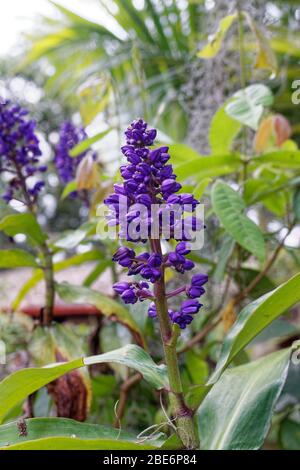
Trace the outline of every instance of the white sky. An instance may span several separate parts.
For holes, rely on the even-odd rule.
[[[34,24],[38,15],[45,14],[51,16],[55,15],[55,8],[46,0],[1,0],[0,11],[0,55],[2,56],[11,52],[14,46],[18,46],[22,32],[29,32],[34,30]],[[57,0],[58,3],[74,11],[83,15],[87,18],[96,21],[103,22],[103,16],[107,25],[107,17],[101,9],[100,2],[93,0]]]

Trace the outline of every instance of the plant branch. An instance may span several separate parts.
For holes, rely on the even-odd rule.
[[[263,278],[267,273],[273,265],[281,251],[284,246],[285,242],[287,238],[291,232],[294,226],[293,222],[288,229],[287,233],[286,234],[269,259],[266,263],[264,267],[250,283],[236,298],[235,304],[236,303],[238,303],[246,297],[257,285]]]

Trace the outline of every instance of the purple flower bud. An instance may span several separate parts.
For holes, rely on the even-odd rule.
[[[192,286],[187,289],[187,294],[189,298],[193,299],[198,298],[204,294],[205,293],[205,289],[202,287],[194,286]]]
[[[186,255],[190,253],[190,251],[191,251],[189,246],[188,243],[184,242],[179,242],[177,245],[175,250],[176,252],[177,253],[181,255]]]
[[[155,267],[160,267],[162,262],[162,256],[159,254],[153,253],[148,259],[148,266],[152,268]]]
[[[119,294],[121,294],[126,290],[130,289],[131,285],[131,283],[125,282],[118,282],[113,285],[113,289]]]
[[[194,314],[198,312],[202,305],[203,304],[200,304],[198,300],[194,299],[190,299],[182,302],[181,308],[180,311],[183,314]]]
[[[121,295],[121,297],[125,304],[133,304],[137,302],[137,297],[133,289],[130,288],[130,289],[125,290]]]
[[[181,185],[178,183],[173,179],[167,179],[162,182],[162,193],[165,195],[172,194],[170,193],[175,193],[181,189]]]
[[[154,303],[151,303],[148,310],[148,316],[151,318],[156,318],[157,316],[157,312],[156,307]]]
[[[112,259],[113,261],[117,261],[121,266],[126,267],[130,267],[132,264],[135,257],[135,252],[127,247],[120,247],[114,255]]]
[[[206,283],[208,282],[208,276],[205,274],[200,273],[192,276],[191,284],[194,286],[202,286]]]

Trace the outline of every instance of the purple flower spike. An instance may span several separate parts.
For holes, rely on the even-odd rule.
[[[35,181],[32,185],[27,178],[36,177],[38,173],[45,172],[47,168],[45,165],[41,165],[39,159],[41,152],[39,145],[39,140],[35,132],[36,125],[35,121],[27,119],[28,111],[8,101],[0,100],[0,172],[12,177],[8,181],[6,191],[2,197],[8,204],[15,196],[26,204],[30,205],[35,203],[38,195],[44,186],[44,181]]]
[[[163,282],[163,275],[166,268],[173,268],[179,273],[184,273],[194,268],[194,263],[185,257],[191,252],[191,246],[188,242],[191,238],[188,232],[200,226],[194,214],[196,208],[199,203],[191,193],[178,193],[182,187],[176,180],[172,165],[168,163],[170,157],[167,146],[163,146],[153,149],[148,147],[153,145],[156,134],[156,129],[149,129],[147,123],[141,119],[137,119],[125,130],[126,144],[121,149],[128,163],[121,166],[120,171],[124,183],[114,185],[114,193],[106,198],[104,202],[110,209],[108,220],[110,225],[117,225],[119,229],[119,238],[124,238],[132,242],[142,242],[151,241],[151,252],[143,252],[137,255],[132,249],[124,246],[120,247],[113,257],[114,261],[127,268],[129,276],[140,276],[151,283]],[[183,302],[179,311],[168,310],[170,320],[183,329],[192,322],[194,316],[202,306],[197,299],[205,292],[203,286],[207,281],[207,275],[198,274],[192,277],[191,284],[187,287],[183,285],[167,295],[167,299],[185,293],[188,299]],[[114,289],[126,303],[133,303],[147,299],[154,299],[147,281],[138,282],[122,282],[114,285]],[[174,251],[162,256],[160,242],[156,240],[166,234],[168,241],[175,238],[178,242]],[[157,314],[155,303],[151,303],[148,312],[149,317],[156,318]],[[185,219],[176,217],[182,212],[189,212],[193,214]],[[163,225],[163,221],[168,213],[168,231]],[[153,236],[152,231],[153,225],[157,231],[157,236]],[[134,235],[128,228],[135,226]],[[144,224],[143,231],[139,228],[142,224],[141,218]],[[177,230],[183,224],[182,231]],[[121,203],[125,196],[126,203]],[[156,211],[152,213],[154,206]]]
[[[71,121],[66,121],[61,124],[59,132],[59,141],[56,147],[54,160],[60,180],[64,185],[75,179],[77,168],[86,155],[90,154],[95,161],[97,155],[90,149],[88,149],[84,152],[76,157],[71,157],[70,152],[75,146],[88,137],[83,127],[76,127]],[[74,191],[69,195],[75,198],[78,192]]]

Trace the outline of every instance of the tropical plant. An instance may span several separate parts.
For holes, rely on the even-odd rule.
[[[257,66],[275,74],[278,64],[271,47],[251,15],[239,5],[222,19],[212,39],[199,48],[199,55],[207,64],[221,51],[232,26],[237,25],[239,67],[235,90],[226,96],[209,123],[208,139],[211,152],[205,155],[183,143],[164,144],[164,134],[155,145],[156,131],[141,119],[134,120],[125,132],[126,143],[120,148],[127,161],[113,178],[109,166],[100,169],[92,146],[111,130],[90,136],[71,122],[63,124],[53,160],[65,185],[61,198],[77,199],[88,210],[85,222],[75,230],[49,236],[40,224],[38,207],[43,184],[35,178],[45,171],[34,124],[19,106],[2,101],[0,125],[1,171],[5,202],[1,204],[0,229],[13,246],[0,252],[0,268],[30,267],[33,274],[21,287],[11,307],[15,313],[8,322],[6,312],[0,315],[2,344],[7,343],[9,354],[26,349],[26,364],[13,371],[6,369],[0,385],[0,449],[42,449],[173,450],[180,449],[239,450],[267,448],[299,449],[299,318],[300,286],[299,230],[300,216],[300,154],[289,115],[278,113],[280,98],[275,88],[249,78],[249,68],[246,31],[250,27],[258,45]],[[175,2],[163,2],[163,12],[155,16],[159,3],[150,1],[141,12],[130,2],[118,2],[119,9],[115,16],[127,35],[123,38],[60,7],[69,26],[46,37],[33,48],[31,60],[46,56],[57,64],[57,73],[49,83],[60,83],[62,92],[74,91],[95,73],[95,54],[107,61],[104,80],[90,88],[104,99],[98,107],[87,88],[81,91],[81,115],[84,122],[91,122],[109,101],[107,91],[120,99],[136,69],[133,62],[142,56],[142,65],[136,76],[138,86],[118,110],[133,113],[132,100],[138,95],[138,108],[144,102],[154,122],[161,87],[182,87],[180,62],[189,63],[190,50],[196,53],[198,24],[185,35],[190,41],[180,41],[182,12],[188,7],[190,22],[205,14],[205,6],[192,3],[180,9]],[[73,308],[84,303],[93,306],[100,318],[91,325],[87,322],[56,322],[54,294]],[[25,297],[42,279],[47,288],[40,318],[35,325],[18,312]],[[76,285],[58,281],[57,273],[69,267],[91,262],[89,274]],[[116,294],[101,293],[94,284],[104,272],[109,274],[104,285],[112,284]],[[189,231],[206,232],[203,248],[193,246]],[[199,200],[205,205],[205,231],[198,217]],[[78,50],[90,44],[92,31],[96,47],[79,57]],[[164,214],[175,205],[165,235]],[[280,2],[284,24],[290,7]],[[103,218],[103,200],[109,208],[108,223]],[[27,236],[21,250],[18,244],[18,233]],[[177,228],[186,224],[190,230],[178,235]],[[157,219],[149,212],[153,204],[159,210]],[[156,18],[151,25],[146,20],[146,12]],[[115,235],[113,240],[106,235],[107,225]],[[60,28],[60,22],[48,22],[50,27]],[[71,62],[62,63],[67,50]],[[157,220],[158,238],[152,235]],[[169,24],[161,30],[165,15]],[[286,44],[274,41],[278,50]],[[138,52],[131,54],[134,42]],[[188,275],[195,266],[199,272]],[[70,77],[69,87],[62,81]],[[178,223],[176,213],[184,216]]]

